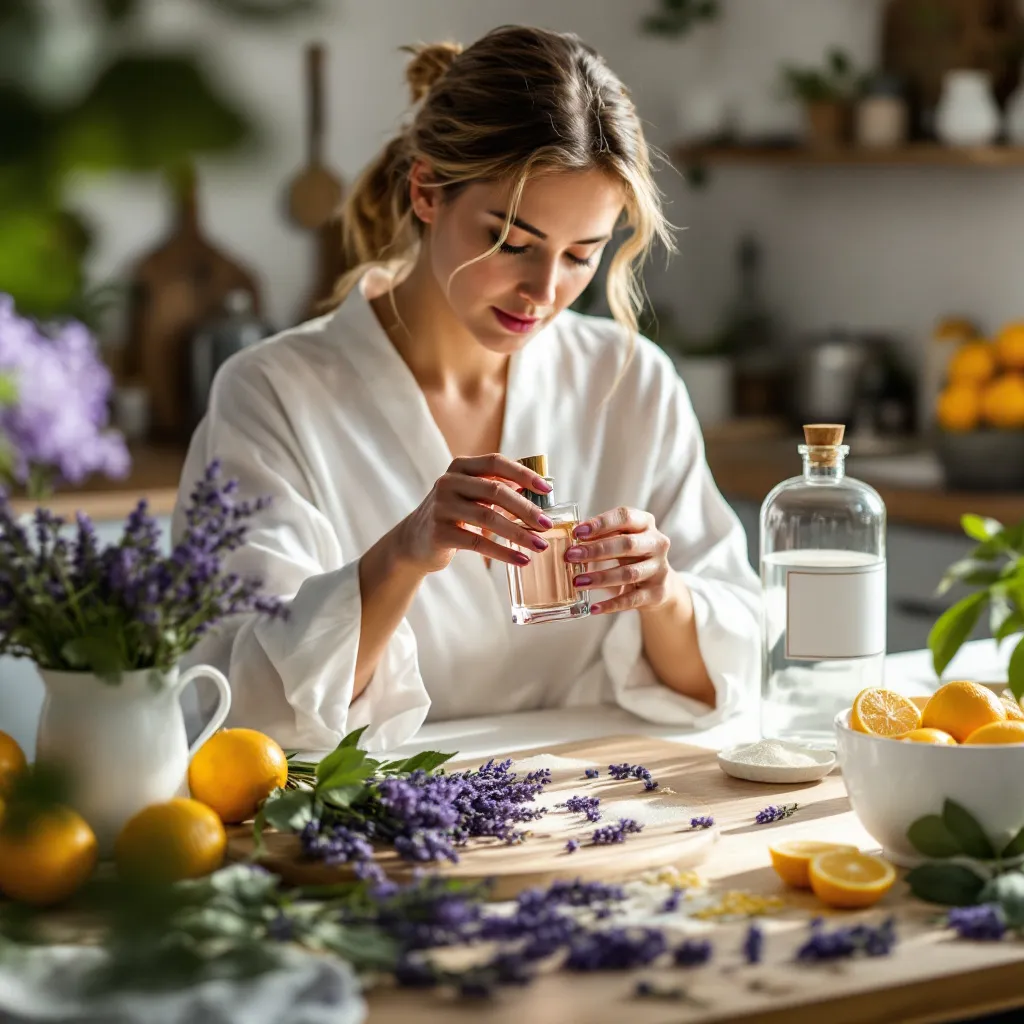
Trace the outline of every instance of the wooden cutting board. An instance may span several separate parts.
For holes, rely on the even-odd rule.
[[[527,888],[546,885],[559,879],[618,882],[669,865],[687,869],[702,863],[715,846],[719,831],[692,828],[690,818],[708,814],[714,795],[693,769],[715,757],[703,748],[663,743],[652,757],[649,740],[639,737],[621,737],[522,752],[513,768],[523,774],[545,765],[530,760],[545,754],[565,759],[565,765],[552,767],[552,781],[536,804],[550,808],[542,818],[525,826],[530,834],[524,843],[511,845],[493,839],[473,840],[460,853],[460,863],[436,865],[439,874],[469,882],[491,879],[493,899],[508,899]],[[329,884],[353,877],[346,865],[332,866],[302,860],[299,839],[292,834],[266,833],[268,853],[261,863],[293,885]],[[642,832],[628,836],[623,844],[587,845],[595,829],[628,816],[645,824]],[[607,773],[609,763],[643,763],[660,783],[657,790],[646,792],[641,780],[615,781]],[[573,795],[597,796],[601,801],[602,819],[598,824],[554,806]],[[251,828],[235,829],[229,839],[229,860],[248,859],[254,851]],[[390,878],[408,880],[419,865],[404,861],[388,850],[377,857]],[[725,791],[745,785],[727,777],[715,767]],[[584,768],[598,767],[602,774],[598,779],[585,779]],[[452,762],[452,771],[479,767],[479,763]],[[566,842],[572,837],[582,843],[573,854],[566,851]]]

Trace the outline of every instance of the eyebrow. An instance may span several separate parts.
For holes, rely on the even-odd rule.
[[[535,236],[542,240],[546,240],[548,236],[539,229],[517,218],[513,218],[512,225],[517,228]],[[611,237],[609,234],[597,237],[581,240],[571,243],[575,245],[587,245],[596,243],[606,241]],[[507,212],[492,210],[488,210],[490,215],[503,221],[507,220],[508,216]]]

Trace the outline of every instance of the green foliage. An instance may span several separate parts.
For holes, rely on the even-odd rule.
[[[938,593],[945,593],[957,585],[976,589],[946,610],[931,629],[928,640],[935,672],[940,676],[975,627],[984,609],[989,607],[989,630],[998,643],[1024,629],[1024,520],[1007,528],[997,521],[967,513],[960,519],[963,530],[976,544],[969,554],[948,567],[938,587]],[[1008,679],[1010,689],[1019,700],[1024,693],[1024,638],[1017,643],[1010,657]]]
[[[827,52],[824,66],[820,68],[806,68],[784,64],[782,72],[784,90],[790,95],[805,103],[830,102],[845,102],[854,98],[861,88],[861,78],[856,71],[848,54],[836,46]]]
[[[74,316],[94,327],[99,310],[87,292],[82,267],[92,239],[89,227],[68,206],[67,192],[70,179],[83,172],[165,172],[198,155],[228,153],[259,141],[254,119],[210,70],[216,55],[206,58],[192,49],[153,49],[134,27],[139,0],[75,0],[89,7],[101,29],[91,66],[81,69],[81,90],[63,90],[58,97],[40,88],[41,68],[45,66],[60,8],[43,0],[4,0],[0,7],[0,125],[0,291],[11,294],[22,314],[39,318]],[[203,0],[222,16],[267,24],[312,11],[320,0]]]
[[[720,12],[719,0],[658,0],[657,9],[643,18],[641,22],[641,29],[649,34],[672,38],[679,38],[686,35],[701,23],[714,20]]]

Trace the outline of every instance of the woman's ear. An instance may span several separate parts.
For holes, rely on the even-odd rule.
[[[422,223],[433,224],[437,208],[441,201],[442,195],[441,189],[431,185],[433,176],[431,166],[424,161],[417,160],[410,171],[409,182],[411,207],[414,214]]]

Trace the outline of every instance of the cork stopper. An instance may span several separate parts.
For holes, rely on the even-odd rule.
[[[838,450],[843,441],[846,426],[842,424],[805,424],[803,428],[806,446],[810,449],[807,453],[807,457],[812,464],[820,466],[834,466],[838,463],[840,455]]]
[[[518,459],[517,462],[543,478],[553,484],[552,478],[548,475],[548,463],[546,454],[540,454]],[[543,509],[552,507],[555,503],[554,491],[544,494],[524,488],[522,494],[535,505]]]

